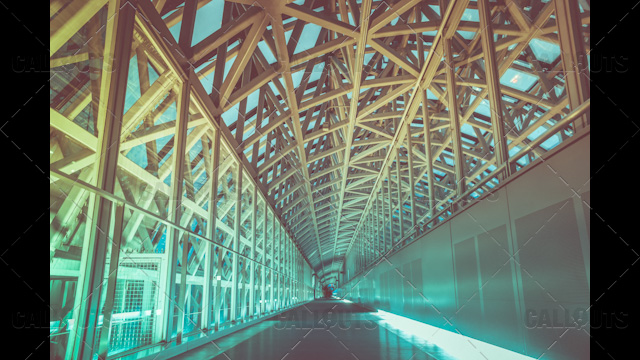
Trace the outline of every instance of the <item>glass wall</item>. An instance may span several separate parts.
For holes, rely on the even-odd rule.
[[[191,79],[164,48],[163,36],[153,31],[143,5],[130,6],[120,9],[103,1],[87,14],[83,25],[52,38],[52,78],[50,84],[50,304],[50,352],[53,360],[130,354],[149,355],[166,348],[212,335],[221,330],[257,318],[264,318],[275,311],[273,299],[285,296],[274,287],[285,283],[282,249],[292,244],[273,208],[234,148],[233,140],[219,130],[220,119],[200,83]],[[52,28],[75,25],[61,23],[68,17],[64,6],[52,14]]]

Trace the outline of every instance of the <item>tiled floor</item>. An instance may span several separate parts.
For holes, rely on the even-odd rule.
[[[272,359],[277,360],[310,359],[403,359],[407,360],[442,359],[453,359],[447,353],[435,346],[424,346],[416,347],[410,340],[396,332],[383,327],[377,316],[358,305],[337,300],[316,300],[251,327],[219,339],[176,357],[175,359],[229,359],[233,360],[246,359]]]

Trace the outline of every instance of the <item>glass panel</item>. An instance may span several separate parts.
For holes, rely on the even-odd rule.
[[[209,244],[208,242],[191,236],[189,239],[191,245],[189,250],[187,266],[187,282],[185,295],[184,312],[184,334],[188,334],[194,332],[198,332],[202,327],[202,306],[204,286],[204,264],[207,260],[206,255],[206,248]]]
[[[108,330],[108,355],[117,354],[121,352],[156,343],[161,340],[162,312],[160,298],[162,285],[161,276],[166,265],[166,260],[162,251],[149,245],[150,238],[142,238],[138,235],[131,237],[131,241],[125,243],[129,231],[134,231],[138,234],[149,234],[153,232],[164,232],[165,226],[160,225],[153,219],[143,216],[137,229],[124,227],[118,258],[115,286],[111,313],[111,319]],[[114,274],[111,270],[111,262],[115,257],[109,245],[105,270],[101,304],[101,315],[98,320],[96,335],[99,340],[103,329],[103,318],[108,315],[105,306],[109,292],[109,276]],[[123,219],[125,223],[129,222],[138,215],[125,208]]]
[[[172,88],[173,75],[157,53],[150,50],[152,45],[136,27],[134,37],[143,39],[134,49],[130,62],[125,101],[125,111],[122,121],[122,131],[120,141],[120,157],[118,162],[116,195],[145,209],[162,216],[168,216],[168,205],[167,200],[171,192],[171,180],[175,163],[172,155],[176,132],[177,106],[176,93]]]
[[[61,3],[59,8],[52,13],[50,25],[52,34],[63,26],[67,27],[50,39],[50,48],[54,52],[50,59],[51,77],[49,82],[50,102],[50,169],[69,176],[72,181],[64,181],[52,173],[50,183],[50,353],[51,358],[65,358],[70,332],[74,325],[73,311],[80,302],[77,290],[82,252],[85,238],[90,192],[80,187],[76,182],[82,182],[95,185],[94,166],[96,162],[98,110],[103,103],[100,96],[100,84],[104,62],[103,57],[107,18],[107,6],[97,7],[84,14],[87,21],[68,25],[66,19],[75,13],[74,9]]]
[[[233,158],[229,150],[225,144],[221,144],[219,165],[218,172],[217,219],[216,241],[230,248],[236,231],[234,229],[235,223],[236,201],[237,163]],[[236,281],[233,277],[232,270],[232,255],[229,251],[222,250],[223,254],[220,266],[221,272],[216,274],[216,278],[220,276],[222,287],[220,295],[220,325],[224,324],[230,320],[231,300],[231,282]],[[218,249],[217,255],[220,256],[220,249]]]
[[[73,311],[75,307],[77,285],[80,267],[81,256],[87,221],[86,216],[78,216],[73,223],[68,222],[64,230],[54,232],[52,228],[51,234],[50,267],[50,354],[52,358],[64,358],[69,335],[74,325]],[[84,200],[79,204],[79,208],[85,208],[88,204],[88,193]]]

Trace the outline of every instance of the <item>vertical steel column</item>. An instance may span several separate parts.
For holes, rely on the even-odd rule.
[[[183,195],[183,180],[186,169],[185,157],[189,116],[190,84],[186,81],[180,85],[179,97],[177,107],[178,120],[176,134],[176,140],[174,148],[174,169],[172,179],[172,199],[169,201],[174,203],[170,211],[173,211],[172,222],[179,225],[182,214],[181,206]],[[168,256],[169,262],[168,268],[169,272],[167,288],[170,295],[169,299],[177,298],[178,319],[176,331],[177,344],[181,343],[184,318],[184,303],[186,288],[186,281],[187,259],[189,247],[189,236],[174,228],[171,235],[167,240],[167,249],[170,248]],[[175,279],[177,263],[177,255],[179,248],[179,243],[181,236],[183,243],[182,250],[183,254],[181,261],[181,280],[179,293],[175,295]],[[172,332],[174,304],[169,303],[170,310],[166,313],[170,315],[167,330],[167,340],[171,339]]]
[[[185,319],[185,303],[186,293],[188,289],[187,284],[188,255],[190,250],[191,243],[190,236],[186,233],[182,233],[182,254],[180,264],[181,265],[180,272],[180,284],[177,304],[178,312],[178,318],[176,336],[176,343],[178,344],[182,343],[182,339]],[[178,247],[180,246],[178,240]]]
[[[291,306],[292,290],[292,282],[291,259],[291,244],[289,235],[287,234],[286,240],[287,240],[286,244],[287,244],[285,249],[287,252],[286,258],[287,258],[286,266],[287,276],[287,285],[288,287],[286,300],[287,298],[287,306]]]
[[[375,256],[375,229],[373,226],[371,209],[369,209],[369,212],[367,216],[368,230],[369,228],[368,234],[369,238],[369,242],[371,249],[372,257],[372,261]]]
[[[218,250],[217,264],[216,279],[216,291],[214,303],[214,319],[215,323],[214,327],[214,331],[219,331],[220,321],[220,315],[222,298],[226,290],[222,288],[222,266],[224,259],[226,255],[226,251],[219,247]]]
[[[252,221],[252,235],[250,253],[249,257],[254,261],[251,265],[250,270],[250,274],[249,279],[250,283],[249,288],[250,293],[249,296],[249,319],[253,318],[255,311],[255,274],[257,263],[256,255],[257,233],[257,209],[258,211],[257,202],[257,186],[254,186],[252,197],[253,202]],[[249,264],[249,261],[246,261],[247,265]]]
[[[373,202],[372,209],[372,220],[371,218],[373,228],[374,230],[374,249],[376,257],[380,253],[379,246],[379,238],[380,240],[379,231],[379,226],[377,223],[378,201],[377,194],[376,192],[375,197],[375,201]]]
[[[384,195],[383,186],[381,186],[380,191],[376,196],[377,201],[379,201],[378,214],[377,212],[378,220],[378,226],[380,226],[381,233],[382,235],[380,247],[382,253],[386,255],[386,251],[384,245],[386,241],[386,232],[384,224]]]
[[[373,251],[372,246],[372,231],[370,222],[368,219],[366,227],[366,231],[365,233],[367,238],[368,256],[368,264],[369,266],[372,262]],[[370,219],[370,217],[367,218]]]
[[[376,233],[377,235],[377,229],[374,224],[374,215],[370,210],[369,217],[369,222],[371,242],[372,254],[372,260],[376,260],[375,259],[377,255],[377,247],[376,249],[377,238]]]
[[[358,255],[360,259],[360,270],[364,269],[365,265],[365,249],[363,237],[362,233],[361,232],[358,236],[359,247],[359,251]]]
[[[358,252],[359,266],[358,270],[361,270],[363,267],[364,269],[364,252],[362,244],[362,236],[359,232],[357,236],[358,242]]]
[[[392,195],[391,176],[391,165],[386,168],[387,172],[387,179],[388,179],[387,183],[388,203],[389,203],[388,207],[389,213],[389,232],[390,236],[389,241],[389,249],[392,249],[394,246],[394,241],[393,216],[393,199]],[[385,247],[385,253],[387,250]]]
[[[276,267],[275,260],[276,233],[276,224],[277,224],[275,211],[273,213],[272,220],[271,253],[271,258],[270,281],[270,312],[275,311],[274,294],[275,274]]]
[[[367,250],[367,265],[370,265],[371,261],[372,250],[371,237],[372,239],[371,233],[371,229],[370,225],[369,216],[367,216],[365,224],[365,235]]]
[[[384,254],[383,248],[383,244],[384,232],[383,226],[381,223],[381,214],[382,204],[380,201],[380,192],[376,192],[376,198],[375,203],[376,207],[375,220],[375,225],[378,229],[378,240],[377,238],[378,249],[379,253]]]
[[[220,316],[222,297],[226,290],[222,288],[222,266],[227,252],[219,246],[218,250],[216,278],[216,294],[214,302],[214,321],[215,319],[214,331],[218,331],[220,324]]]
[[[368,245],[367,228],[366,221],[364,221],[359,231],[360,231],[362,239],[363,247],[364,264],[362,264],[366,267],[368,263],[368,253],[367,255]]]
[[[282,232],[282,273],[283,277],[282,288],[282,297],[280,301],[278,301],[282,303],[282,307],[286,309],[288,296],[287,292],[288,282],[287,258],[287,237],[286,230],[283,225]]]
[[[459,111],[457,100],[455,74],[455,64],[453,60],[453,48],[452,39],[444,39],[444,45],[446,62],[445,65],[447,84],[448,104],[450,119],[450,127],[452,142],[452,151],[454,158],[454,166],[456,187],[456,192],[457,196],[461,196],[466,190],[464,170],[464,159],[462,151],[460,130]],[[460,204],[464,204],[463,199]]]
[[[590,98],[590,87],[588,63],[585,48],[580,14],[578,0],[555,0],[556,14],[556,18],[561,51],[561,56],[565,78],[565,85],[569,101],[569,105],[572,110],[576,108]],[[590,112],[587,112],[573,123],[576,132],[590,124]]]
[[[243,179],[243,166],[242,162],[239,162],[237,172],[238,176],[236,180],[236,199],[234,235],[232,246],[232,268],[231,291],[231,313],[230,317],[233,323],[235,323],[237,319],[237,306],[238,308],[237,300],[238,282],[239,278],[238,265],[239,258],[237,254],[240,248],[241,224],[242,197]]]
[[[385,216],[384,215],[384,196],[383,187],[381,186],[379,191],[376,196],[377,198],[378,204],[377,223],[380,228],[380,232],[379,233],[381,237],[380,239],[380,243],[379,247],[382,254],[386,254],[384,247],[385,239],[386,239],[384,221]]]
[[[432,156],[430,128],[431,122],[428,115],[428,104],[426,90],[420,90],[422,105],[422,113],[424,133],[424,142],[427,171],[428,193],[428,213],[431,218],[435,213],[436,200],[435,198],[434,183],[433,166],[432,162],[433,160]]]
[[[282,280],[281,269],[282,255],[281,257],[282,251],[282,240],[281,242],[282,231],[281,224],[277,223],[278,228],[277,241],[277,262],[275,268],[277,270],[276,277],[277,275],[277,280],[276,297],[275,301],[277,306],[275,307],[278,311],[281,307],[281,286]]]
[[[359,250],[360,248],[358,235],[357,234],[354,241],[354,245],[355,257],[354,255],[355,263],[355,271],[358,272],[360,268]]]
[[[264,217],[262,227],[263,225],[263,238],[262,257],[262,261],[264,265],[261,268],[261,289],[260,312],[259,316],[264,316],[266,312],[266,300],[265,296],[266,292],[266,275],[267,255],[268,223],[267,225],[269,208],[267,200],[265,198],[264,203],[264,210],[263,208]]]
[[[135,9],[129,4],[122,5],[119,1],[111,1],[108,6],[109,19],[106,30],[104,60],[100,93],[104,106],[99,114],[98,129],[99,127],[94,180],[97,188],[113,193],[115,189],[117,162],[119,155],[121,129],[124,106],[135,15]],[[96,348],[95,330],[99,318],[101,294],[105,272],[107,247],[110,241],[107,230],[110,229],[112,202],[90,193],[88,207],[90,211],[82,251],[81,261],[73,315],[76,322],[68,337],[66,359],[93,359],[93,348]]]
[[[278,308],[280,309],[284,307],[284,302],[286,282],[284,263],[285,259],[284,253],[285,253],[284,249],[286,241],[285,235],[285,231],[284,227],[280,224],[279,247],[279,277],[280,283],[279,281],[278,298]]]
[[[291,289],[292,289],[291,293],[293,294],[291,303],[292,305],[296,303],[295,298],[298,294],[297,293],[296,271],[296,260],[297,262],[296,253],[296,248],[292,237],[291,242]]]
[[[365,220],[362,231],[363,233],[364,252],[365,258],[365,269],[369,264],[369,247],[368,230],[367,225]]]
[[[285,229],[284,234],[284,244],[283,249],[284,253],[283,258],[284,259],[283,264],[284,281],[283,296],[283,304],[286,308],[289,304],[290,296],[289,289],[290,291],[289,257],[289,248],[288,235]]]
[[[365,256],[364,249],[364,244],[362,232],[358,234],[358,239],[359,247],[358,256],[360,260],[360,270],[364,269],[365,265],[365,261],[364,254]]]
[[[288,254],[289,260],[288,266],[289,274],[289,292],[288,301],[289,305],[292,305],[293,289],[293,244],[290,236],[288,236],[288,250],[289,256]]]
[[[103,322],[101,328],[98,351],[98,359],[106,359],[109,348],[109,339],[111,323],[111,319],[117,282],[121,241],[123,234],[124,208],[124,204],[116,204],[114,223],[114,234],[111,243],[111,248],[107,287],[104,306],[103,307]]]
[[[411,132],[411,126],[412,121],[406,121],[407,133],[407,147],[408,169],[410,191],[410,195],[411,217],[412,231],[414,231],[416,227],[417,223],[416,216],[415,185],[413,161],[412,139]]]
[[[221,261],[220,257],[216,260],[215,249],[217,222],[217,207],[218,179],[218,173],[220,150],[220,131],[214,129],[213,141],[211,150],[212,154],[209,169],[210,182],[209,195],[209,214],[206,232],[206,237],[214,242],[206,244],[206,251],[205,256],[206,260],[204,268],[204,284],[203,297],[202,316],[203,328],[210,329],[210,325],[216,322],[215,312],[220,310],[215,308],[215,301],[213,297],[214,292],[219,293],[221,288],[217,287],[214,291],[213,280],[217,261]]]
[[[400,165],[399,147],[396,151],[396,169],[397,183],[398,197],[399,219],[399,228],[400,232],[398,241],[404,237],[403,214],[403,208],[404,202],[402,196],[402,185]]]
[[[496,163],[494,164],[498,167],[508,162],[508,155],[507,138],[504,127],[504,117],[499,78],[494,43],[494,35],[490,16],[491,9],[488,0],[478,0],[478,8],[481,33],[481,40],[484,56],[486,81],[488,88],[488,96],[490,104],[491,114],[492,129],[494,141],[494,148]],[[501,173],[500,178],[502,180],[510,176],[512,170],[510,166],[506,166]]]
[[[287,232],[286,243],[286,249],[287,253],[286,258],[287,260],[286,265],[287,277],[288,275],[287,282],[288,288],[287,292],[288,292],[286,299],[287,299],[287,305],[289,306],[291,305],[292,291],[292,267],[291,269],[292,259],[291,260],[292,255],[291,251],[292,249],[292,245],[290,239],[290,237]]]
[[[296,299],[298,303],[305,298],[304,297],[304,269],[302,263],[303,260],[300,252],[298,249],[297,254],[297,269],[296,274],[297,286],[297,290],[298,292],[296,296]]]
[[[364,260],[363,264],[363,268],[367,267],[369,263],[369,253],[368,251],[369,249],[367,241],[366,227],[362,229],[363,233],[362,232],[363,252],[363,256]]]

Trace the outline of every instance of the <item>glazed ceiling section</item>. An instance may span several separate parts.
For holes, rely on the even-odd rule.
[[[283,2],[276,0],[180,1],[153,2],[216,106],[217,114],[258,174],[258,180],[268,191],[268,198],[281,213],[311,264],[322,278],[336,274],[370,203],[382,196],[380,209],[390,208],[389,223],[381,225],[396,238],[443,208],[459,194],[456,179],[465,178],[469,186],[495,174],[500,157],[517,154],[571,110],[566,89],[554,1],[486,1],[479,5],[476,1],[378,1],[356,0]],[[523,157],[516,167],[523,166],[559,143],[564,135],[559,135],[533,148],[531,157]],[[589,1],[580,1],[580,22],[585,48],[589,48]],[[506,130],[504,149],[494,140],[496,105],[501,107],[499,118]],[[476,197],[494,187],[499,180],[493,179],[468,196]],[[482,20],[482,4],[490,16]],[[377,195],[387,187],[391,196]],[[486,49],[495,52],[490,63]],[[494,35],[484,35],[488,26]]]

